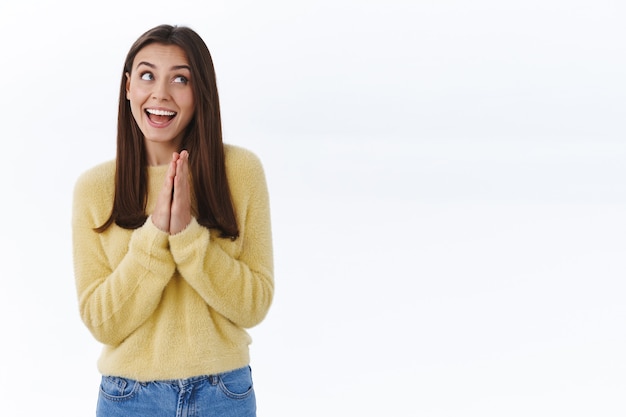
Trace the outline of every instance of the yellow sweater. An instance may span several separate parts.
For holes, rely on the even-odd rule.
[[[113,375],[145,381],[183,378],[222,372],[246,366],[249,362],[250,337],[244,329],[257,325],[265,317],[273,298],[273,260],[268,191],[262,166],[258,158],[248,150],[225,144],[226,168],[240,235],[235,241],[219,237],[219,232],[199,225],[194,216],[190,225],[180,233],[171,236],[155,227],[150,218],[139,229],[127,230],[114,225],[101,234],[92,229],[102,225],[110,214],[114,192],[115,161],[110,161],[97,166],[80,175],[75,187],[72,219],[74,266],[81,318],[95,338],[104,344],[97,368],[104,375]],[[165,166],[149,167],[147,214],[152,212],[167,171]]]

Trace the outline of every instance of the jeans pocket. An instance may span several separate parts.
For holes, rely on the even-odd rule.
[[[102,396],[110,400],[121,401],[132,398],[136,394],[140,387],[140,383],[134,380],[115,376],[103,376],[100,385],[100,392]]]
[[[253,384],[250,366],[242,368],[217,375],[219,381],[218,386],[225,395],[233,399],[243,399],[249,397],[253,392]]]

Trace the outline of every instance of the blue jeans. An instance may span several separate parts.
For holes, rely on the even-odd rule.
[[[143,382],[112,376],[102,376],[96,414],[99,417],[208,417],[216,416],[225,417],[256,417],[256,403],[250,367],[245,367],[220,374],[201,376],[186,379]]]

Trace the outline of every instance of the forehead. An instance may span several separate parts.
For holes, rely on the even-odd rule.
[[[189,65],[186,53],[182,48],[176,45],[168,45],[157,43],[152,43],[142,48],[135,57],[133,63],[133,69],[137,68],[137,65],[143,62],[149,63],[157,67],[167,67]]]

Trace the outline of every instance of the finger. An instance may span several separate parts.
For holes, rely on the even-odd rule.
[[[182,151],[179,158],[176,162],[176,176],[174,180],[174,194],[171,209],[170,231],[171,235],[177,233],[185,228],[191,220],[190,185],[188,179],[188,151]]]
[[[158,195],[154,210],[152,214],[152,221],[158,228],[166,232],[169,232],[171,216],[171,208],[174,189],[174,183],[176,174],[178,154],[173,154],[160,191]]]
[[[169,232],[170,219],[171,215],[171,206],[173,187],[173,177],[168,173],[165,179],[162,187],[158,195],[154,210],[152,214],[152,220],[155,225],[156,226],[163,231]],[[169,171],[174,172],[171,164],[168,170]]]
[[[186,150],[184,150],[182,155],[184,162],[184,168],[188,173],[189,165],[189,152]]]
[[[176,171],[177,183],[182,184],[187,182],[188,168],[188,159],[189,155],[188,151],[184,150],[179,154],[179,158],[176,161],[177,166],[176,167]]]
[[[189,152],[185,150],[183,151],[182,160],[183,160],[182,167],[182,174],[186,182],[187,180],[188,182],[189,168]]]

